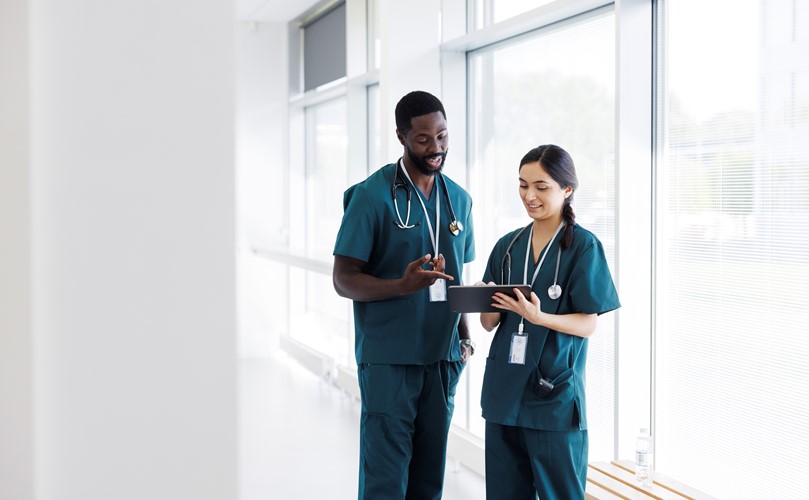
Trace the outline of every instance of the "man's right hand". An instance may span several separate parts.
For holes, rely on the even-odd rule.
[[[422,289],[430,286],[438,279],[455,280],[452,276],[439,271],[429,270],[424,269],[421,267],[431,260],[431,254],[426,255],[409,263],[400,281],[402,294],[405,295],[410,294]]]

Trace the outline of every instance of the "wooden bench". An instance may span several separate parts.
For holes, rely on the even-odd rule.
[[[634,464],[627,460],[619,460],[610,462],[598,462],[589,464],[586,491],[586,500],[610,500],[617,499],[640,500],[656,499],[661,500],[716,500],[715,498],[660,473],[654,470],[650,474],[653,483],[648,487],[635,479]]]

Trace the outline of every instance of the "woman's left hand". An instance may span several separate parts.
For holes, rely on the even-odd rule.
[[[539,324],[539,319],[541,314],[540,301],[537,295],[532,290],[530,302],[519,289],[515,288],[516,299],[502,293],[496,293],[493,297],[494,301],[493,306],[499,309],[510,311],[520,315],[528,321],[535,324]]]

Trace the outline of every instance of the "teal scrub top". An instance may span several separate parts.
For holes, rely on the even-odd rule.
[[[529,334],[525,365],[508,363],[512,334],[518,331],[520,316],[514,313],[504,313],[494,336],[486,363],[481,399],[483,417],[488,421],[499,424],[551,431],[586,430],[585,373],[588,339],[558,332],[524,321],[524,331]],[[576,224],[571,247],[562,250],[558,281],[562,289],[562,296],[555,300],[549,298],[548,289],[553,283],[561,234],[555,238],[533,286],[543,312],[558,314],[580,313],[601,314],[619,308],[620,304],[601,242],[590,232]],[[509,244],[520,230],[518,229],[502,237],[495,246],[489,258],[482,281],[502,284],[508,277],[508,270],[501,275],[501,266]],[[511,283],[522,283],[529,230],[524,230],[511,247]],[[532,389],[540,373],[556,386],[549,397],[543,399],[534,394]],[[529,283],[536,267],[531,254],[528,266]]]
[[[424,212],[415,187],[407,181],[411,191],[410,224],[419,224],[409,229],[398,228],[392,190],[397,164],[388,164],[344,192],[344,213],[333,254],[353,258],[366,263],[363,272],[382,279],[399,279],[409,263],[427,254],[434,255],[434,250]],[[430,302],[428,288],[406,296],[367,302],[354,301],[355,353],[357,363],[412,364],[426,365],[442,360],[461,361],[458,330],[460,315],[451,311],[447,302]],[[446,285],[461,284],[463,264],[474,260],[474,235],[471,198],[465,190],[444,175],[454,213],[465,229],[456,236],[451,234],[448,227],[451,217],[440,179],[436,178],[430,198],[425,201],[431,225],[435,226],[435,199],[439,200],[441,212],[439,249],[446,261],[445,273],[455,278]],[[406,189],[396,188],[397,203],[402,220],[406,219],[407,209]],[[425,264],[424,269],[433,269]]]

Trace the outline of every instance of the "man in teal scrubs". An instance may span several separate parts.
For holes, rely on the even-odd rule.
[[[349,188],[344,195],[344,215],[335,246],[333,281],[337,293],[353,300],[356,341],[355,350],[362,403],[360,449],[359,499],[439,499],[442,493],[448,431],[454,406],[454,392],[465,362],[474,349],[464,317],[450,311],[446,298],[447,285],[461,283],[463,265],[474,259],[472,201],[467,192],[442,173],[448,145],[446,114],[441,101],[429,93],[417,91],[405,95],[396,106],[396,134],[403,147],[403,156],[396,162],[383,166],[364,181]]]

